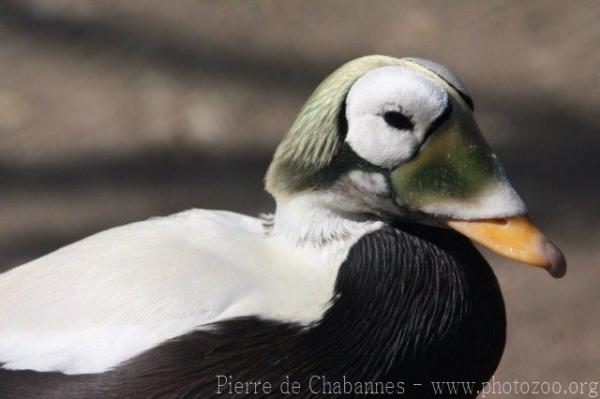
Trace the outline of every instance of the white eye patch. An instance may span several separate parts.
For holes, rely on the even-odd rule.
[[[444,111],[448,104],[448,93],[432,79],[407,67],[399,66],[379,68],[368,73],[356,81],[349,92],[346,102],[346,116],[348,123],[348,132],[345,140],[359,156],[375,165],[387,168],[392,168],[410,159],[421,145],[428,128]],[[387,123],[384,116],[388,112],[400,112],[412,122],[413,128],[399,129]]]

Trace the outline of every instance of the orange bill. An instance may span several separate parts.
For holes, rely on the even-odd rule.
[[[562,277],[566,272],[566,261],[561,251],[544,236],[533,224],[528,217],[524,216],[497,219],[464,221],[454,220],[447,221],[448,226],[499,254],[518,261],[547,269],[550,274],[556,278]]]

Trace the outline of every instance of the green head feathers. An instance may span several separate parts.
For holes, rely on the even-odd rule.
[[[314,191],[308,202],[294,202],[309,207],[323,207],[338,213],[413,220],[422,218],[444,224],[510,258],[547,268],[553,276],[560,277],[565,273],[565,261],[559,250],[546,240],[524,215],[526,211],[525,205],[509,183],[498,159],[481,135],[473,114],[473,103],[465,88],[457,77],[445,67],[428,60],[413,58],[398,59],[384,56],[368,56],[351,61],[335,71],[311,95],[277,149],[266,176],[266,188],[278,201],[278,214],[287,200],[293,201],[299,192]],[[303,218],[303,211],[292,207]]]
[[[329,166],[336,155],[341,151],[343,138],[340,131],[340,122],[345,116],[340,114],[343,110],[344,101],[354,82],[369,71],[382,67],[402,64],[402,60],[391,57],[377,55],[359,58],[345,64],[336,70],[319,85],[302,108],[290,129],[286,134],[277,149],[266,176],[266,190],[275,196],[289,194],[325,184],[335,176],[336,172],[324,170]]]
[[[473,116],[471,99],[457,77],[442,66],[426,60],[405,58],[399,59],[383,56],[368,56],[351,61],[338,69],[321,83],[307,101],[277,149],[266,176],[266,189],[277,199],[307,190],[317,190],[331,185],[346,172],[356,169],[369,172],[377,172],[386,178],[397,206],[434,215],[472,218],[521,213],[525,211],[524,205],[507,180],[500,162],[483,138]],[[385,118],[390,112],[395,115],[397,121]],[[347,133],[345,122],[351,125]]]

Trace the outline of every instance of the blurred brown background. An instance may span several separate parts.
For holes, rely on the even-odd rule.
[[[515,381],[600,381],[600,188],[598,183],[600,138],[600,1],[403,1],[319,1],[3,0],[0,4],[0,271],[9,268],[104,228],[193,207],[218,208],[253,214],[274,209],[272,201],[262,188],[262,177],[274,148],[308,94],[333,68],[355,57],[373,53],[431,58],[452,68],[471,90],[483,131],[501,157],[514,184],[529,205],[533,217],[566,253],[571,268],[564,280],[554,280],[540,270],[519,266],[488,254],[504,290],[509,320],[508,345],[496,379]]]

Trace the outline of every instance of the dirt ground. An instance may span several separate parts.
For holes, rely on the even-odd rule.
[[[542,271],[508,262],[486,252],[500,280],[507,306],[509,328],[506,352],[495,378],[499,381],[560,381],[565,389],[570,382],[600,382],[600,197],[599,193],[600,111],[600,1],[587,1],[279,1],[103,0],[3,0],[0,4],[0,270],[7,269],[104,228],[193,207],[226,209],[255,215],[273,209],[273,202],[262,188],[262,178],[274,147],[308,94],[333,68],[355,57],[373,53],[431,58],[452,68],[471,90],[481,128],[504,162],[511,181],[529,205],[531,216],[566,253],[570,268],[564,280],[553,280]],[[537,397],[511,393],[497,397]],[[577,397],[595,397],[585,389]]]

